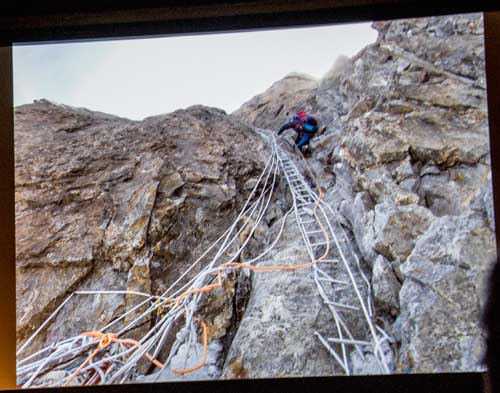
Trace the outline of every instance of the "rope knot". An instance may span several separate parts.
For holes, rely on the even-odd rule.
[[[102,349],[103,349],[110,345],[113,341],[117,339],[117,335],[112,333],[109,333],[102,335],[101,339],[100,337],[99,348]]]
[[[98,350],[99,350],[103,349],[107,347],[113,342],[117,340],[118,340],[118,338],[117,334],[111,333],[91,332],[87,332],[82,334],[82,336],[92,337],[98,339],[99,339]]]

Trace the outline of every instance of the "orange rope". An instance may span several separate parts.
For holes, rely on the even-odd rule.
[[[172,370],[173,373],[179,375],[183,375],[191,373],[200,369],[205,365],[207,357],[208,345],[208,330],[206,324],[203,320],[200,321],[203,331],[203,353],[202,358],[199,364],[196,366],[192,368],[181,370]]]
[[[320,198],[315,204],[313,213],[324,236],[326,241],[326,249],[324,254],[320,257],[310,262],[293,266],[286,265],[270,266],[255,266],[237,262],[231,262],[220,265],[217,272],[218,283],[208,285],[198,289],[194,289],[186,291],[180,295],[177,301],[177,306],[179,306],[183,299],[188,295],[200,293],[206,293],[222,287],[222,270],[227,267],[238,267],[245,269],[256,271],[290,271],[306,269],[321,261],[327,257],[330,249],[330,240],[327,232],[316,213],[319,202],[323,197],[324,195],[321,189],[319,189]]]
[[[131,339],[119,339],[117,334],[111,333],[103,333],[95,331],[90,332],[85,332],[80,335],[82,336],[95,338],[100,340],[97,347],[85,360],[70,376],[63,386],[67,386],[95,356],[102,350],[106,348],[114,342],[119,343],[126,345],[133,345],[139,348],[142,346],[138,341]],[[160,368],[165,367],[162,363],[153,358],[148,352],[144,356],[156,366]]]
[[[206,293],[222,287],[222,270],[227,267],[238,267],[243,269],[247,269],[255,271],[290,271],[307,269],[315,264],[320,262],[327,257],[330,249],[330,240],[327,232],[316,212],[320,202],[323,198],[324,194],[320,187],[318,187],[319,193],[319,198],[313,209],[313,213],[319,226],[325,237],[326,243],[325,253],[320,257],[310,262],[292,266],[283,265],[273,266],[255,266],[237,262],[231,262],[220,265],[217,272],[217,284],[211,284],[201,288],[186,291],[180,295],[176,303],[178,307],[183,299],[188,295],[200,293]],[[175,374],[184,375],[198,370],[203,367],[206,361],[207,349],[208,349],[207,330],[206,323],[202,319],[201,323],[203,330],[203,356],[201,362],[195,367],[183,370],[172,370]]]
[[[202,288],[185,291],[179,297],[175,305],[179,306],[183,299],[188,295],[200,293],[206,293],[222,287],[222,269],[229,267],[235,267],[257,271],[291,271],[307,269],[327,257],[330,249],[330,242],[328,234],[316,212],[319,203],[325,195],[319,186],[319,198],[313,209],[313,213],[319,226],[325,237],[326,243],[325,253],[320,257],[310,262],[292,266],[283,265],[273,266],[255,266],[237,262],[230,262],[220,265],[217,272],[217,283],[208,285]],[[64,385],[68,385],[75,376],[96,356],[98,352],[107,347],[113,342],[121,343],[127,345],[133,345],[139,348],[142,346],[138,341],[131,339],[119,339],[117,335],[112,333],[91,332],[87,332],[80,335],[97,338],[100,340],[98,346],[76,370],[71,375]],[[208,344],[208,333],[206,324],[202,319],[200,322],[203,332],[203,353],[202,358],[199,364],[192,368],[181,370],[172,370],[172,372],[178,375],[183,375],[191,373],[198,370],[204,366],[207,358]],[[159,368],[164,368],[164,365],[155,359],[147,352],[144,356]]]
[[[122,340],[117,340],[117,342],[127,345],[133,345],[139,348],[143,346],[137,341],[132,339],[120,339]],[[152,363],[159,368],[164,368],[164,365],[160,362],[152,357],[149,353],[145,353],[144,356]]]

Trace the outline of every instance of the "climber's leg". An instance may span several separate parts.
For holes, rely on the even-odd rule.
[[[300,149],[304,146],[308,145],[311,138],[312,138],[312,134],[304,134],[300,140],[298,144],[297,142],[297,147]]]

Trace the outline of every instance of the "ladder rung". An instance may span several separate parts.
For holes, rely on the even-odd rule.
[[[348,285],[348,282],[340,280],[333,279],[331,276],[319,267],[317,265],[316,269],[317,268],[318,273],[322,274],[323,276],[324,277],[329,280],[333,280],[333,282],[336,282],[343,285]]]
[[[330,342],[342,344],[361,345],[371,346],[373,343],[366,341],[351,339],[330,338],[329,338],[326,339]]]
[[[316,220],[307,220],[305,221],[300,222],[304,225],[316,222]]]
[[[347,285],[348,283],[344,281],[338,280],[333,279],[329,277],[321,277],[317,280],[330,282],[332,283],[336,283],[342,285]]]
[[[319,233],[323,233],[323,231],[321,230],[316,230],[312,231],[305,231],[306,234],[312,234]]]
[[[349,370],[348,365],[344,362],[340,356],[318,332],[313,333],[315,334],[330,353],[334,358],[337,361],[347,374],[349,374]]]
[[[334,259],[324,259],[323,261],[322,259],[320,263],[338,263],[341,261]]]
[[[326,245],[328,243],[326,242],[317,242],[319,243],[314,243],[310,244],[311,247],[320,246]]]
[[[326,301],[326,303],[340,308],[343,308],[356,311],[359,311],[359,308],[352,306],[341,303],[329,301]]]

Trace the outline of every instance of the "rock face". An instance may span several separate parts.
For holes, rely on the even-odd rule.
[[[220,110],[202,107],[195,107],[137,122],[42,101],[16,108],[16,174],[17,320],[18,344],[22,343],[47,316],[74,290],[128,290],[155,293],[163,291],[232,221],[244,196],[250,192],[243,186],[262,171],[266,148],[263,143],[255,138],[248,127],[232,119]],[[120,295],[75,295],[33,348],[85,330],[93,330],[104,325],[138,300]]]
[[[484,278],[496,256],[491,194],[491,174],[486,101],[482,15],[471,14],[373,23],[373,27],[379,32],[377,42],[368,46],[351,59],[341,58],[317,85],[288,101],[274,84],[260,99],[261,111],[258,117],[250,115],[256,97],[233,114],[256,126],[276,130],[286,119],[285,114],[263,109],[280,107],[303,109],[315,115],[327,131],[312,141],[313,156],[308,163],[317,170],[320,185],[325,188],[332,207],[344,216],[367,266],[372,270],[372,286],[377,316],[384,320],[401,347],[396,372],[469,371],[480,369],[484,345],[479,323],[481,306],[484,300]]]
[[[315,90],[318,85],[318,81],[307,75],[295,73],[291,73],[275,83],[267,90],[263,93],[254,97],[234,113],[235,116],[242,117],[256,127],[279,127],[286,117],[286,112],[292,112],[297,109],[300,104],[311,96],[311,92]]]
[[[485,348],[478,322],[481,317],[485,294],[484,282],[489,267],[487,263],[495,252],[491,231],[484,223],[484,217],[476,213],[466,215],[442,217],[434,222],[426,233],[419,238],[411,255],[401,267],[405,278],[400,292],[401,312],[396,324],[401,335],[402,349],[400,363],[401,369],[416,369],[422,372],[443,372],[450,370],[479,369],[481,357]]]
[[[373,23],[379,38],[351,59],[340,57],[321,81],[293,72],[229,116],[219,109],[197,106],[137,122],[41,100],[15,109],[16,178],[17,332],[20,346],[72,291],[125,290],[161,294],[231,224],[264,167],[270,148],[253,128],[276,129],[288,119],[286,113],[302,109],[314,114],[328,130],[312,140],[313,155],[306,163],[296,161],[314,186],[320,186],[339,223],[371,286],[375,321],[392,335],[391,372],[473,371],[480,369],[484,344],[479,322],[484,298],[484,280],[496,255],[495,250],[481,15],[463,15]],[[138,377],[137,381],[329,375],[344,373],[315,336],[315,332],[327,336],[333,320],[321,300],[309,270],[272,272],[239,272],[224,279],[224,286],[201,298],[200,312],[208,325],[208,359],[198,374],[179,377],[166,368],[155,374]],[[30,351],[69,336],[101,327],[138,303],[132,295],[74,295],[31,346]],[[284,221],[283,236],[261,264],[276,265],[309,260],[293,216],[282,217],[292,204],[282,180],[265,216],[238,260],[249,260],[271,244]],[[349,356],[354,374],[378,373],[371,355],[353,351]],[[200,360],[182,344],[172,360],[173,369],[195,366]],[[354,317],[345,316],[345,324],[361,331]]]
[[[332,318],[318,294],[314,281],[312,271],[308,269],[294,272],[254,272],[252,280],[252,291],[245,313],[228,353],[222,374],[223,378],[256,378],[313,375],[329,375],[342,373],[314,334],[315,330],[325,335],[333,323]],[[303,263],[310,260],[294,217],[288,216],[281,239],[271,253],[260,265],[271,266]],[[281,223],[279,221],[270,235],[274,235]]]

